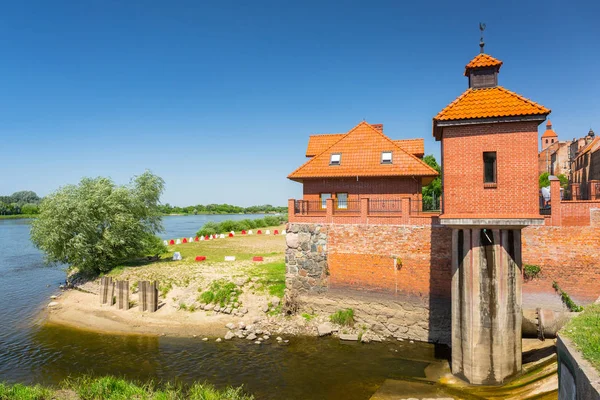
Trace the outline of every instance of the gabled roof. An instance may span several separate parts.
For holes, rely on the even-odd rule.
[[[328,134],[312,135],[310,136],[306,152],[306,157],[313,157],[325,150],[343,137],[346,133],[340,133],[336,134]],[[399,146],[407,152],[421,158],[424,154],[424,139],[416,138],[418,139],[409,139],[393,140],[394,143]]]
[[[511,91],[499,86],[486,88],[469,88],[460,96],[441,111],[434,117],[434,121],[443,121],[514,116],[541,115],[545,115],[550,114],[551,110]]]
[[[552,124],[550,120],[548,118],[546,125],[546,130],[542,136],[541,137],[541,138],[558,137],[558,136],[555,131],[552,130]]]
[[[347,133],[342,135],[337,141],[290,174],[288,178],[293,180],[300,181],[307,178],[366,177],[403,176],[436,177],[439,173],[414,155],[410,154],[368,123],[363,121]],[[382,151],[392,151],[393,164],[381,164],[381,155]],[[330,165],[330,157],[332,153],[341,153],[341,160],[340,165]]]
[[[496,66],[499,69],[503,62],[487,54],[480,53],[468,63],[465,67],[465,71],[464,75],[468,77],[470,69],[481,68],[492,67]]]

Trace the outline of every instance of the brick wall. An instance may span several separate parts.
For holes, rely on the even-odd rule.
[[[538,166],[537,122],[521,122],[517,123],[482,124],[470,126],[456,126],[444,128],[442,146],[443,167],[444,215],[452,216],[475,217],[474,211],[487,217],[491,215],[532,218],[539,215],[538,202]],[[483,152],[497,151],[497,186],[493,188],[484,188]]]
[[[563,201],[560,203],[561,209],[561,226],[589,226],[591,222],[590,216],[593,209],[600,208],[600,199],[595,201]]]
[[[408,177],[364,178],[360,177],[357,182],[356,178],[324,179],[316,179],[304,180],[303,185],[303,200],[320,200],[320,193],[332,193],[335,198],[335,193],[348,193],[349,200],[357,200],[362,196],[368,197],[374,199],[396,199],[402,197],[409,197],[417,199],[421,197],[421,180]]]

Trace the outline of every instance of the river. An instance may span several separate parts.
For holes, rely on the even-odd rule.
[[[258,346],[248,341],[206,342],[195,339],[161,337],[105,335],[45,324],[40,314],[65,278],[65,265],[45,266],[42,255],[29,240],[30,220],[0,220],[0,381],[54,385],[68,377],[82,374],[103,375],[109,374],[137,380],[178,381],[187,384],[197,381],[207,381],[219,387],[244,385],[245,391],[254,394],[257,399],[368,399],[386,378],[398,378],[402,376],[424,377],[424,369],[432,358],[431,345],[393,342],[378,344],[341,343],[338,339],[292,338],[287,346],[274,344]],[[163,219],[165,231],[161,236],[166,239],[193,235],[204,222],[228,219],[258,218],[262,216],[234,215],[200,215],[196,216],[170,216]]]

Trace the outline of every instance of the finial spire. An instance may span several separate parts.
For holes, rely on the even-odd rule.
[[[479,25],[479,29],[481,33],[480,38],[480,44],[479,42],[480,49],[480,53],[484,53],[484,47],[485,45],[483,33],[486,28],[486,24],[480,22]]]

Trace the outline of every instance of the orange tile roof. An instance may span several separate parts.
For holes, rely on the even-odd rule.
[[[558,137],[558,135],[551,129],[547,129],[543,134],[541,137],[543,138],[554,137]]]
[[[433,177],[439,175],[436,171],[414,155],[410,154],[389,138],[366,122],[363,121],[344,135],[340,139],[304,164],[289,175],[289,179],[300,181],[307,178],[364,177],[409,176]],[[392,151],[393,164],[381,164],[381,155],[382,151]],[[330,165],[330,157],[332,153],[341,153],[340,165]]]
[[[470,69],[498,66],[499,68],[503,63],[503,62],[487,54],[481,53],[471,60],[465,67],[465,71],[464,76],[468,76]]]
[[[535,115],[542,115],[549,114],[551,110],[530,100],[500,86],[486,88],[469,88],[460,96],[441,111],[434,117],[434,121],[445,121],[469,119],[501,117]]]
[[[310,136],[306,152],[306,157],[313,157],[328,148],[343,137],[346,133],[342,133],[338,134],[328,134],[312,135]],[[403,139],[399,140],[393,140],[394,143],[399,146],[410,154],[420,157],[424,156],[424,139]]]
[[[581,150],[578,156],[581,155],[585,154],[591,151],[593,152],[597,151],[600,147],[600,137],[596,137],[587,145]]]

